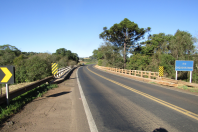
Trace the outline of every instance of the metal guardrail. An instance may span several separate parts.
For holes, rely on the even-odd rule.
[[[72,68],[70,67],[66,67],[58,69],[58,71],[56,75],[55,77],[54,76],[50,76],[45,78],[45,79],[40,80],[36,82],[20,88],[13,91],[9,92],[9,100],[10,100],[24,93],[37,87],[37,86],[41,86],[40,85],[45,83],[48,82],[52,81],[52,79],[54,79],[56,77],[58,77],[58,78],[63,74],[67,72]],[[4,95],[0,95],[0,105],[6,103],[7,99],[6,98],[6,94],[2,94]]]
[[[37,87],[38,86],[39,86],[44,83],[49,82],[55,77],[51,76],[49,77],[48,77],[44,79],[38,81],[29,85],[23,87],[10,92],[9,93],[9,100],[10,100],[24,93]],[[6,98],[6,94],[3,94],[5,95],[0,96],[0,105],[6,102],[7,100]]]
[[[65,67],[58,69],[58,71],[55,76],[58,77],[59,77],[66,72],[72,68],[69,66],[67,67]]]

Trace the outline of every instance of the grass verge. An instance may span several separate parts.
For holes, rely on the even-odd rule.
[[[0,106],[0,123],[4,122],[3,121],[19,111],[20,110],[28,103],[35,99],[36,98],[40,97],[49,90],[59,86],[56,84],[43,84],[31,90],[15,98],[10,101],[10,105],[9,106],[5,105]]]
[[[85,63],[85,65],[92,64],[98,64],[94,62],[87,62],[89,63]]]

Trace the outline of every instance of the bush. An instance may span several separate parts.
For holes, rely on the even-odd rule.
[[[58,62],[58,67],[60,68],[69,66],[68,65],[68,57],[65,57],[61,58]]]
[[[27,60],[25,66],[26,66],[27,76],[27,80],[30,81],[34,81],[42,79],[48,76],[52,75],[51,72],[51,64],[45,60],[40,58],[41,57],[35,56],[33,56],[28,59]]]
[[[137,54],[132,56],[131,56],[129,60],[130,60],[127,64],[127,69],[138,70],[146,70],[146,68],[149,64],[151,60],[151,58],[150,57],[146,55]]]
[[[164,68],[164,75],[166,75],[172,78],[174,77],[175,73],[175,67],[174,69],[175,62],[175,58],[171,55],[165,54],[161,54],[159,57],[160,62],[159,65],[159,66],[163,66]]]
[[[68,64],[70,66],[71,66],[72,69],[73,67],[73,66],[77,64],[77,62],[72,60],[70,60]]]
[[[100,58],[98,61],[98,65],[101,66],[102,66],[102,60]]]

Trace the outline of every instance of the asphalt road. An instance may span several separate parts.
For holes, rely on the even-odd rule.
[[[158,128],[162,128],[166,130],[161,132],[198,132],[198,96],[193,95],[172,90],[168,89],[162,87],[125,78],[113,75],[97,69],[92,66],[94,65],[87,65],[79,68],[77,73],[80,84],[90,110],[92,116],[98,131],[101,132],[119,132],[123,131],[128,132],[152,132]]]

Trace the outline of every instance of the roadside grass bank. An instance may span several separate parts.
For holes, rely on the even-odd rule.
[[[184,90],[189,92],[198,93],[198,88],[195,88],[195,87],[189,87],[185,85],[179,85],[180,86],[174,87],[174,88],[177,88],[181,90]],[[158,85],[162,85],[155,82],[148,82],[152,84],[158,84]],[[163,86],[163,85],[162,86]]]
[[[98,64],[95,62],[89,62],[85,63],[85,65],[92,64]]]
[[[26,104],[39,97],[40,97],[48,91],[48,90],[58,87],[58,85],[56,84],[43,84],[39,86],[19,96],[15,98],[10,101],[10,105],[9,106],[5,105],[6,104],[0,106],[0,124],[8,118],[20,111]]]

